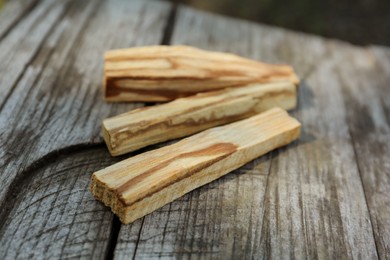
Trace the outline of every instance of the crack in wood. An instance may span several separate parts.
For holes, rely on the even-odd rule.
[[[164,29],[163,36],[161,41],[161,45],[170,45],[172,35],[174,28],[176,17],[178,6],[178,5],[176,2],[171,8],[170,13],[169,13],[166,25]]]
[[[110,234],[109,241],[106,251],[106,255],[105,259],[108,260],[114,259],[115,248],[116,246],[119,235],[119,232],[121,227],[121,223],[118,217],[114,215],[114,217],[112,223],[111,230]]]

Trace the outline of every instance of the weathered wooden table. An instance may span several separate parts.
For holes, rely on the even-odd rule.
[[[0,259],[27,258],[150,258],[155,257],[223,259],[268,258],[390,259],[390,49],[376,46],[358,47],[346,43],[205,13],[181,6],[175,8],[166,2],[128,1],[12,0],[0,11],[0,165],[1,169],[0,182],[1,223],[0,230]],[[130,225],[122,225],[110,210],[94,199],[88,189],[91,173],[126,157],[111,158],[102,140],[100,124],[103,118],[139,107],[143,104],[111,104],[103,102],[101,90],[103,52],[108,49],[153,44],[186,44],[212,50],[233,52],[248,57],[274,63],[288,63],[294,66],[302,80],[299,90],[299,107],[291,113],[303,123],[303,133],[298,142],[256,160],[220,179],[195,191]]]

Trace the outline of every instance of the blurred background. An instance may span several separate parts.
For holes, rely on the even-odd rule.
[[[290,1],[280,0],[171,0],[171,2],[185,4],[199,9],[254,21],[304,32],[316,34],[332,38],[336,38],[360,45],[376,44],[383,45],[390,45],[390,0],[294,0]]]

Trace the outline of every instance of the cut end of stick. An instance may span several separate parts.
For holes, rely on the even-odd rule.
[[[109,151],[112,156],[116,156],[117,155],[115,151],[112,146],[112,143],[110,133],[107,129],[106,124],[105,126],[105,122],[103,119],[102,128],[102,132],[103,138]]]

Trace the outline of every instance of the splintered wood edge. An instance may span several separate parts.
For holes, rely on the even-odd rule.
[[[107,206],[126,224],[144,216],[191,191],[220,177],[254,159],[270,151],[287,144],[298,138],[300,133],[300,123],[290,116],[282,109],[274,108],[262,114],[228,125],[208,130],[185,139],[175,144],[132,157],[93,174],[91,180],[91,190],[95,197]],[[189,143],[193,146],[205,146],[201,150],[206,149],[206,155],[199,155],[200,157],[189,157],[190,160],[195,160],[195,165],[185,169],[178,168],[179,172],[171,177],[160,179],[159,174],[165,171],[164,167],[176,167],[173,161],[184,152],[179,150],[183,145],[187,147]],[[133,197],[127,197],[128,192],[134,192],[127,184],[136,189],[140,189],[138,181],[140,175],[156,183],[142,190]],[[127,178],[126,187],[123,183],[116,185],[106,183],[103,179],[112,174]],[[258,137],[258,141],[252,141],[258,135],[255,131],[263,126],[266,136]],[[227,135],[222,140],[214,140],[222,130]],[[245,137],[232,137],[231,131],[238,131]],[[161,170],[157,161],[167,153],[172,153],[167,155],[169,160],[161,159]],[[208,147],[219,147],[213,152],[207,152]],[[128,167],[132,167],[140,174],[131,171]],[[195,149],[187,154],[201,152]],[[152,167],[153,163],[159,167]],[[278,118],[271,122],[273,117]],[[152,161],[148,161],[149,156]],[[129,178],[129,174],[134,176]],[[141,171],[145,168],[144,173]]]
[[[103,136],[107,146],[112,156],[124,154],[144,147],[153,144],[190,135],[199,132],[208,128],[229,123],[249,117],[262,112],[273,107],[279,107],[288,110],[296,107],[297,100],[296,87],[289,81],[280,82],[261,84],[252,84],[240,87],[200,93],[190,97],[183,98],[167,103],[150,107],[137,109],[103,120],[102,126]],[[198,120],[192,126],[188,124],[194,120]],[[173,117],[175,117],[175,123],[171,122]],[[196,118],[192,118],[195,112]],[[215,113],[216,109],[220,113]]]
[[[108,132],[106,128],[103,123],[102,126],[102,132],[103,138],[109,151],[112,156],[116,156],[117,154],[115,150],[113,148],[111,144],[111,137],[109,131]]]

